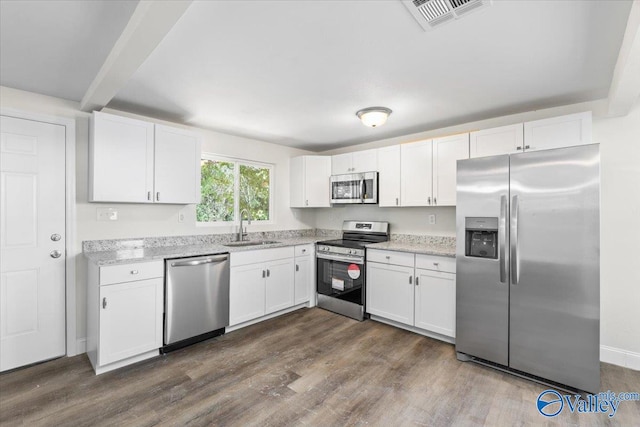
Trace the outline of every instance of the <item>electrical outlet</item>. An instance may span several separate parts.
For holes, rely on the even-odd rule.
[[[428,217],[428,223],[431,225],[435,225],[436,223],[436,215],[434,214],[430,214]]]
[[[96,216],[97,221],[117,221],[118,219],[118,212],[116,209],[112,208],[97,208],[96,213],[97,211],[97,218]]]
[[[183,212],[179,212],[178,217],[178,221],[179,223],[183,223],[185,219],[185,214]]]

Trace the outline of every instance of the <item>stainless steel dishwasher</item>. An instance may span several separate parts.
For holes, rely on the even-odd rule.
[[[187,345],[223,334],[229,323],[229,253],[176,259],[166,259],[165,264],[166,279],[165,288],[164,346],[162,350],[163,353],[183,347]]]

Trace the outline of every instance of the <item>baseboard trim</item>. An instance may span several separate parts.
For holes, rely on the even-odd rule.
[[[600,350],[600,360],[603,362],[612,364],[635,370],[640,371],[640,353],[633,352],[617,348],[601,345]]]
[[[87,339],[85,338],[78,338],[76,341],[76,353],[75,355],[86,353],[86,349]]]

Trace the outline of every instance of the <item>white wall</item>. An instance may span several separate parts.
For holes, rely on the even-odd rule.
[[[170,235],[210,234],[234,232],[234,227],[220,226],[199,227],[195,225],[195,205],[104,204],[88,203],[88,150],[90,114],[79,111],[79,103],[0,86],[0,107],[32,113],[76,119],[76,207],[77,213],[76,254],[67,254],[76,257],[77,338],[83,338],[86,334],[86,264],[81,254],[81,241],[87,240]],[[207,130],[195,129],[203,134],[203,151],[234,157],[275,164],[274,186],[275,190],[274,209],[274,223],[270,225],[250,225],[248,231],[265,231],[289,229],[305,229],[314,227],[314,213],[306,210],[290,210],[289,205],[289,158],[309,152],[246,138],[237,137]],[[96,221],[96,211],[97,207],[112,207],[118,210],[118,221],[112,222]],[[185,213],[184,223],[178,223],[178,215],[181,211]],[[141,117],[105,109],[104,111],[134,117]],[[157,122],[177,126],[171,123],[153,120]]]
[[[592,102],[559,107],[502,117],[363,144],[353,147],[328,151],[321,154],[336,154],[398,144],[479,129],[483,129],[589,110],[593,110],[593,141],[601,144],[601,344],[603,348],[603,360],[640,369],[640,231],[638,224],[640,220],[640,99],[636,104],[632,112],[624,117],[606,118],[607,100],[600,100]],[[343,219],[376,219],[390,221],[392,232],[424,234],[455,235],[455,208],[436,207],[422,208],[380,208],[369,206],[338,208],[316,210],[316,227],[339,229]],[[437,225],[428,226],[426,219],[429,213],[437,214]]]

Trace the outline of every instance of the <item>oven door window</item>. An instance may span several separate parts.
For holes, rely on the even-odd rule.
[[[351,180],[347,181],[340,181],[332,183],[332,200],[351,200],[360,199],[360,180]]]
[[[364,265],[340,261],[321,259],[317,259],[317,293],[362,305],[364,301],[363,289],[364,279]]]

